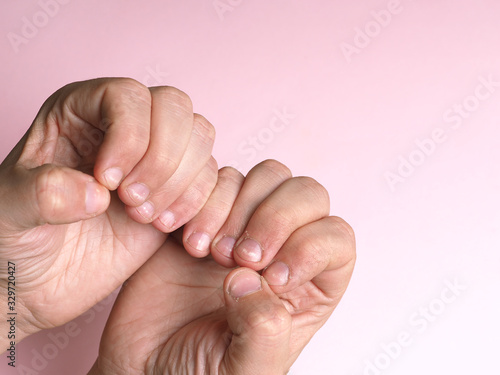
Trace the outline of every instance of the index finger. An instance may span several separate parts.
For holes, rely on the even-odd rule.
[[[57,145],[59,149],[51,152],[62,151],[61,155],[53,154],[54,158],[61,158],[60,162],[64,165],[64,158],[74,151],[78,160],[78,167],[91,167],[94,163],[94,177],[110,190],[116,189],[125,176],[130,172],[143,156],[149,145],[151,109],[151,96],[148,88],[134,80],[126,78],[102,78],[88,81],[72,83],[59,90],[46,102],[49,110],[42,110],[42,119],[37,119],[38,122],[44,122],[46,127],[43,131],[50,135],[50,142],[57,142],[58,137],[64,137],[70,141],[70,145],[65,144]],[[60,134],[55,134],[53,129],[57,129]]]
[[[269,266],[263,271],[263,275],[276,293],[284,293],[289,292],[306,283],[311,281],[322,291],[325,296],[337,304],[348,286],[353,270],[356,257],[354,231],[342,218],[330,216],[314,222],[302,227],[293,233],[280,250]]]
[[[246,226],[245,231],[235,245],[234,258],[238,265],[258,270],[262,269],[268,265],[285,242],[294,231],[303,226],[327,216],[330,208],[329,195],[325,188],[312,178],[306,177],[295,177],[285,181],[262,202],[253,214]]]

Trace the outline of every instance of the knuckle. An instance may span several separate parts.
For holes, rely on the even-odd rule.
[[[180,115],[192,115],[193,110],[193,106],[192,102],[190,98],[187,94],[180,90],[176,88],[169,86],[162,86],[151,89],[154,99],[165,105],[169,106],[169,108]]]
[[[355,234],[353,229],[346,221],[339,217],[334,216],[330,218],[331,220],[331,224],[334,228],[334,230],[342,235],[347,244],[346,248],[349,253],[351,258],[356,258],[356,243]]]
[[[207,168],[208,168],[211,175],[213,175],[217,176],[218,170],[218,164],[216,160],[213,156],[211,156],[207,164]]]
[[[205,177],[203,181],[205,186],[209,186],[210,188],[210,193],[212,192],[215,187],[217,183],[218,175],[218,165],[216,159],[211,156],[208,162],[205,167],[204,175]]]
[[[183,208],[182,211],[182,215],[188,216],[190,217],[196,215],[201,209],[205,204],[209,195],[205,186],[201,185],[195,185],[190,188],[186,193],[186,197],[181,200]]]
[[[138,102],[145,102],[149,104],[151,103],[151,96],[149,91],[146,86],[135,80],[130,78],[118,78],[118,79],[110,81],[107,91],[114,96],[113,98],[117,99],[117,103],[121,103]]]
[[[38,205],[39,214],[42,221],[48,221],[52,218],[56,217],[64,208],[64,175],[62,171],[54,168],[48,168],[44,171],[42,170],[37,176],[35,182],[35,187],[36,201]]]
[[[197,132],[201,137],[208,144],[213,144],[215,140],[216,134],[215,127],[203,116],[198,114],[194,114],[194,124],[193,131]]]
[[[249,313],[247,320],[250,329],[256,331],[261,339],[266,338],[274,341],[287,334],[291,325],[291,317],[285,307],[283,306],[274,305],[270,306],[266,304],[265,306],[260,305]]]
[[[292,177],[292,174],[289,168],[282,163],[276,160],[272,159],[267,159],[257,165],[257,168],[262,168],[266,170],[272,174],[277,176],[279,180],[286,180]]]
[[[325,187],[318,182],[313,178],[305,176],[301,176],[293,179],[300,184],[303,189],[311,193],[314,200],[318,200],[319,202],[323,203],[329,207],[330,203],[330,199],[329,194]]]
[[[162,173],[167,176],[167,179],[171,177],[176,172],[180,165],[181,161],[182,160],[172,158],[170,155],[162,154],[157,154],[159,155],[155,155],[155,159],[153,163],[158,166],[159,169],[163,171]]]
[[[335,216],[332,219],[333,225],[342,232],[349,238],[353,239],[354,241],[355,235],[353,228],[343,219],[339,217]]]
[[[212,215],[224,217],[228,214],[233,206],[233,201],[229,198],[233,196],[235,191],[239,191],[244,178],[240,172],[231,167],[224,167],[216,173],[216,180],[211,193],[216,189],[219,189],[225,193],[219,195],[217,200],[212,202],[207,206],[208,210]]]
[[[235,186],[239,188],[243,182],[244,178],[243,174],[233,167],[227,166],[220,169],[218,173],[218,183],[225,186]]]
[[[149,140],[148,133],[143,132],[139,127],[130,127],[125,137],[120,137],[119,149],[114,149],[117,155],[121,155],[122,161],[130,163],[131,162],[137,163],[139,158],[145,155],[149,145]]]
[[[193,193],[189,197],[189,201],[192,202],[192,206],[196,207],[199,211],[206,203],[216,184],[216,177],[217,165],[210,162],[205,166],[205,173],[201,174],[197,183],[192,185]]]
[[[293,223],[297,221],[298,217],[296,212],[287,210],[285,214],[283,207],[277,206],[269,202],[263,202],[258,208],[256,212],[256,217],[264,219],[262,220],[273,224],[268,230],[272,232],[277,232],[269,236],[269,241],[274,244],[274,242],[278,243],[281,236],[278,235],[278,233],[282,233],[289,232],[293,227]]]
[[[120,78],[111,80],[108,82],[103,95],[102,102],[106,107],[109,118],[103,118],[100,126],[101,130],[105,131],[112,126],[114,121],[122,121],[125,119],[129,119],[134,110],[141,109],[141,113],[147,110],[149,113],[151,106],[151,96],[149,90],[142,84],[130,78]],[[131,128],[130,133],[142,131],[142,129]],[[139,137],[139,134],[131,134],[131,136]]]

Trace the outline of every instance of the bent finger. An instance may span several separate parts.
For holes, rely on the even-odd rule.
[[[237,240],[242,236],[247,225],[250,219],[261,203],[285,181],[292,177],[290,170],[280,162],[273,160],[267,160],[260,163],[250,170],[235,201],[228,218],[217,234],[212,244],[211,252],[213,257],[218,263],[227,267],[234,267],[236,263],[233,256],[233,250]]]
[[[259,274],[252,270],[245,268],[240,268],[231,272],[226,278],[224,285],[228,324],[233,334],[232,338],[221,367],[226,374],[243,375],[270,375],[286,373],[289,354],[289,343],[292,326],[292,318],[280,300],[272,291]]]
[[[183,242],[186,249],[189,254],[195,257],[202,257],[207,256],[210,252],[210,245],[218,232],[225,222],[230,213],[237,196],[245,179],[243,175],[235,169],[230,167],[224,167],[219,170],[216,185],[206,203],[197,215],[185,225],[183,236]]]
[[[346,289],[352,274],[356,257],[354,233],[349,225],[342,219],[338,217],[327,217],[302,227],[293,233],[276,255],[272,262],[263,272],[263,276],[275,292],[279,294],[291,291],[308,282],[312,281],[333,303],[338,302]]]
[[[325,188],[313,179],[308,177],[295,177],[284,182],[260,204],[246,226],[245,231],[236,244],[234,254],[234,258],[238,265],[260,270],[269,264],[281,247],[292,233],[302,226],[320,219],[328,215],[330,210],[329,195]]]
[[[105,78],[70,85],[61,92],[69,94],[61,96],[48,118],[52,116],[61,124],[61,131],[69,131],[68,137],[77,146],[81,141],[81,132],[74,129],[87,128],[89,124],[95,129],[104,132],[102,144],[96,141],[97,152],[94,169],[95,178],[110,190],[115,190],[122,181],[142,158],[148,147],[150,136],[151,96],[148,88],[134,80],[126,78]],[[64,126],[67,122],[72,126]]]
[[[156,193],[176,171],[183,157],[189,142],[193,126],[193,112],[191,100],[184,92],[172,87],[156,87],[150,89],[152,99],[151,118],[151,133],[148,147],[144,156],[123,181],[118,190],[120,198],[126,205],[136,207],[144,203],[151,195]]]
[[[195,179],[202,171],[210,159],[215,137],[215,129],[202,115],[195,114],[193,128],[187,149],[183,156],[179,166],[171,178],[145,201],[142,205],[135,207],[127,206],[126,210],[130,217],[141,223],[150,223],[157,219],[161,221],[164,226],[170,228],[177,219],[167,208],[172,204],[184,193]]]
[[[165,220],[161,221],[157,219],[153,222],[153,226],[165,233],[175,231],[196,216],[205,205],[217,182],[217,162],[212,156],[204,168],[187,189],[181,195],[168,209],[168,214],[174,220]],[[164,225],[167,222],[171,224],[168,226]]]
[[[110,201],[110,192],[91,176],[69,168],[45,164],[37,168],[27,169],[21,166],[10,167],[2,172],[1,180],[6,182],[0,188],[0,196],[5,196],[9,198],[1,201],[2,207],[0,211],[0,225],[14,230],[27,229],[46,224],[54,225],[71,223],[90,218],[102,213],[108,208]]]

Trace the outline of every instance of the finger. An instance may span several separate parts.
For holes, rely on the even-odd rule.
[[[48,135],[55,135],[49,129],[57,128],[61,135],[70,140],[74,149],[79,153],[79,157],[85,162],[85,156],[95,153],[87,148],[93,148],[97,149],[95,157],[94,174],[96,179],[110,190],[116,189],[122,180],[135,166],[142,158],[148,147],[150,134],[151,98],[149,90],[137,81],[131,79],[121,78],[119,79],[100,79],[84,82],[79,82],[66,86],[57,93],[57,99],[53,107],[42,120],[47,123]],[[90,142],[84,138],[84,133],[89,133]]]
[[[232,267],[236,265],[233,256],[233,249],[237,239],[241,237],[248,222],[259,205],[278,187],[285,181],[292,177],[290,170],[282,164],[274,160],[266,160],[253,168],[248,174],[235,202],[228,218],[216,236],[211,249],[212,256],[218,263],[227,267]]]
[[[289,343],[291,331],[291,317],[279,298],[272,292],[264,280],[254,271],[244,268],[240,268],[233,271],[226,277],[224,285],[228,325],[233,334],[222,365],[223,373],[239,375],[265,375],[284,374],[289,369],[285,367],[288,361],[289,351]]]
[[[236,243],[234,254],[234,258],[237,264],[257,270],[264,268],[274,257],[284,243],[293,232],[304,225],[322,218],[328,215],[330,210],[329,195],[325,188],[313,179],[308,177],[296,177],[286,181],[281,185],[261,203],[249,221],[243,234]]]
[[[153,226],[165,233],[174,231],[179,228],[190,220],[203,208],[215,186],[217,181],[217,162],[212,156],[204,168],[191,184],[174,203],[170,205],[169,210],[175,219],[172,226],[167,227],[158,218],[153,222]]]
[[[289,292],[312,280],[315,285],[322,290],[324,295],[333,301],[338,302],[346,289],[352,274],[356,257],[355,252],[355,240],[352,228],[343,220],[337,217],[327,217],[302,227],[293,233],[277,254],[270,265],[263,272],[263,276],[275,292],[279,294]]]
[[[210,159],[215,137],[215,129],[207,120],[200,115],[194,115],[194,122],[192,131],[188,146],[179,166],[171,178],[160,188],[155,193],[151,194],[148,200],[138,207],[133,207],[127,206],[126,210],[130,217],[141,223],[151,223],[157,218],[165,228],[172,228],[177,220],[174,214],[167,208],[172,204],[185,192],[194,180],[201,172]]]
[[[102,213],[108,208],[110,201],[110,195],[108,190],[96,181],[93,177],[72,169],[45,164],[45,165],[30,170],[20,166],[9,168],[3,171],[0,180],[4,181],[0,191],[0,195],[9,198],[1,200],[2,206],[0,217],[0,225],[9,227],[15,230],[26,228],[27,229],[46,224],[62,224],[71,223],[90,218]]]
[[[186,150],[191,135],[193,124],[193,113],[191,100],[184,92],[172,87],[157,87],[150,89],[152,99],[151,120],[151,133],[148,148],[144,156],[141,160],[127,176],[120,185],[118,192],[121,200],[127,205],[135,207],[139,206],[147,200],[151,194],[155,194],[176,171]]]
[[[186,251],[191,255],[195,257],[202,257],[207,256],[210,252],[210,245],[213,239],[228,217],[238,194],[244,181],[244,177],[240,172],[233,168],[229,167],[219,169],[217,183],[206,203],[198,214],[184,226],[183,241]]]

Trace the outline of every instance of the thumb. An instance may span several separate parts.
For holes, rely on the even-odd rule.
[[[67,224],[90,218],[103,213],[109,205],[110,199],[110,192],[92,177],[82,172],[65,167],[58,167],[50,164],[46,164],[30,170],[17,165],[4,170],[0,179],[5,182],[1,184],[0,197],[0,222],[8,225],[15,230],[31,228],[45,224]]]
[[[265,281],[257,272],[247,268],[238,268],[230,273],[226,278],[224,288],[228,323],[233,335],[222,366],[226,374],[243,375],[273,375],[286,373],[289,354],[289,344],[291,329],[291,317],[279,298],[274,294]]]

